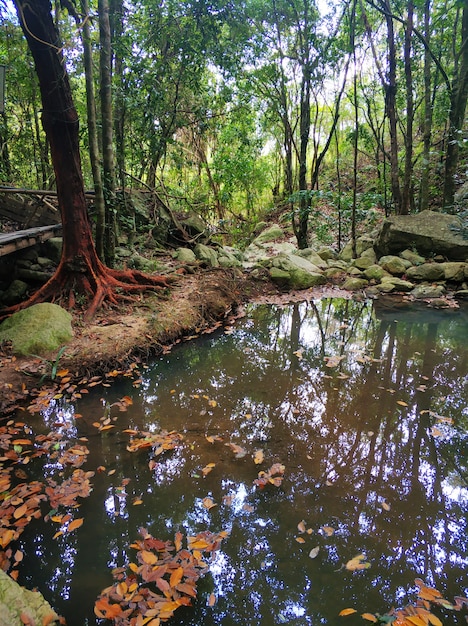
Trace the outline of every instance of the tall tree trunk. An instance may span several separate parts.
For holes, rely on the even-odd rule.
[[[112,267],[115,261],[116,227],[116,201],[115,192],[116,188],[115,171],[115,162],[113,140],[112,82],[112,62],[111,35],[108,0],[99,0],[98,4],[99,16],[100,44],[100,89],[101,111],[102,140],[104,194],[106,209],[105,240],[105,256],[107,264]]]
[[[388,37],[388,71],[387,80],[384,86],[385,92],[385,105],[387,116],[389,121],[390,143],[390,167],[392,195],[396,213],[401,214],[402,200],[399,179],[398,152],[397,120],[396,113],[396,93],[397,89],[396,78],[396,48],[393,21],[389,0],[381,0],[385,15]]]
[[[414,8],[413,1],[409,0],[407,4],[407,20],[405,28],[404,59],[406,94],[406,123],[405,146],[405,164],[403,190],[400,213],[405,215],[409,213],[413,200],[412,196],[413,160],[413,130],[414,108],[412,65],[412,61],[411,57],[412,49],[413,24],[414,16]]]
[[[311,79],[310,70],[307,66],[303,66],[303,76],[301,86],[300,117],[300,133],[299,156],[299,190],[301,192],[299,203],[299,218],[297,224],[293,217],[293,225],[299,249],[305,249],[308,245],[308,225],[310,209],[310,200],[307,196],[307,152],[309,140],[310,128],[310,85]]]
[[[454,75],[452,83],[449,120],[449,132],[448,130],[445,164],[443,204],[445,208],[452,209],[453,207],[456,184],[456,176],[459,157],[459,148],[464,121],[468,95],[468,7],[465,1],[462,16],[461,39],[459,57],[456,62],[460,69]]]
[[[8,145],[8,127],[7,118],[5,112],[0,113],[0,180],[3,182],[7,182],[12,183],[12,171]]]
[[[74,105],[60,40],[52,19],[50,0],[14,0],[20,24],[33,57],[39,81],[42,101],[42,121],[49,143],[55,174],[58,200],[61,212],[63,240],[61,261],[53,277],[27,301],[1,312],[3,317],[18,309],[51,299],[55,300],[68,296],[70,306],[74,306],[76,291],[92,298],[86,314],[90,317],[105,299],[116,304],[119,298],[118,291],[138,291],[151,287],[167,286],[167,280],[159,276],[147,276],[139,272],[118,272],[105,267],[98,258],[93,242],[90,223],[88,218],[80,158],[78,116]]]
[[[121,52],[122,44],[121,40],[124,33],[124,13],[123,0],[111,0],[110,10],[113,18],[112,39],[115,43],[114,48],[114,76],[117,87],[116,89],[114,113],[114,123],[116,150],[117,175],[118,183],[122,190],[125,190],[126,185],[125,164],[125,137],[124,133],[126,108],[125,105],[125,96],[124,60]],[[123,196],[125,203],[125,192]]]
[[[92,52],[89,23],[89,7],[88,0],[81,0],[81,9],[83,14],[82,37],[86,86],[87,104],[87,119],[90,159],[93,178],[95,195],[94,202],[96,213],[95,243],[99,258],[103,261],[105,260],[104,240],[105,226],[105,206],[102,177],[101,172],[101,159],[99,147],[95,95],[94,85]]]
[[[430,162],[430,154],[432,138],[432,126],[433,116],[432,95],[431,91],[432,81],[431,73],[432,65],[432,61],[429,49],[431,41],[431,23],[430,19],[431,9],[431,0],[425,0],[424,9],[424,34],[427,44],[424,50],[424,112],[423,135],[423,150],[422,161],[421,182],[419,204],[420,211],[428,209],[429,203],[429,184]]]

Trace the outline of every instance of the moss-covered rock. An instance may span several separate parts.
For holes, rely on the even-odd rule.
[[[411,291],[411,295],[416,299],[440,298],[445,292],[445,289],[443,285],[434,285],[422,284],[417,286]]]
[[[373,264],[363,271],[364,275],[367,279],[372,280],[380,281],[384,276],[389,276],[388,272],[378,265],[377,264]]]
[[[431,281],[444,279],[444,271],[440,264],[436,263],[425,263],[418,266],[413,266],[408,269],[406,273],[408,278],[411,280],[422,281]]]
[[[200,243],[195,246],[194,251],[197,259],[211,267],[219,267],[219,262],[218,257],[216,251],[212,248]]]
[[[277,224],[273,224],[273,225],[266,229],[257,236],[253,243],[259,245],[280,239],[284,236],[284,232],[282,228]]]
[[[350,277],[346,279],[342,287],[347,290],[354,291],[360,290],[364,288],[369,284],[367,280],[362,278]]]
[[[177,260],[181,262],[182,263],[195,263],[197,259],[195,254],[190,248],[186,248],[182,247],[177,249],[176,256]]]
[[[407,266],[403,259],[397,256],[391,255],[387,255],[379,258],[379,265],[385,270],[391,274],[399,276],[403,275],[407,271]]]
[[[58,350],[60,346],[69,342],[73,336],[71,324],[72,316],[65,310],[56,304],[46,303],[41,303],[17,312],[0,324],[0,341],[12,341],[13,353],[22,355],[35,354],[41,355]]]
[[[59,617],[57,614],[38,591],[31,591],[22,587],[2,570],[0,570],[0,626],[24,626],[24,624],[46,624],[53,625],[59,623]]]

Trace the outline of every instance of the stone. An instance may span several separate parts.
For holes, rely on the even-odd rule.
[[[408,261],[413,265],[420,265],[426,262],[425,258],[415,252],[412,251],[408,249],[402,251],[399,255],[402,259],[404,259]]]
[[[363,273],[366,278],[370,280],[374,280],[379,281],[385,276],[389,275],[380,265],[374,264],[365,269]]]
[[[55,612],[44,598],[40,592],[29,590],[21,586],[2,570],[0,570],[0,626],[21,626],[25,624],[49,624],[49,626],[58,625],[60,621],[59,615]]]
[[[443,285],[432,285],[422,284],[417,286],[409,293],[416,299],[439,298],[445,293],[445,289]]]
[[[373,247],[374,242],[373,238],[367,235],[356,238],[356,253],[358,257],[362,256],[363,252]],[[349,241],[338,255],[339,259],[346,261],[351,261],[353,258],[353,250],[352,243],[353,242]]]
[[[226,247],[222,247],[218,252],[218,257],[219,265],[226,268],[241,267],[243,262],[238,258],[240,256],[235,254],[232,250]]]
[[[421,255],[425,256],[437,254],[441,254],[449,260],[460,260],[465,261],[468,257],[468,240],[464,239],[461,233],[451,230],[461,226],[461,220],[458,216],[430,211],[423,211],[417,214],[394,216],[389,218],[384,221],[374,246],[380,255],[398,254],[409,248],[415,250]]]
[[[37,261],[37,263],[40,267],[45,268],[49,268],[53,266],[54,264],[52,260],[46,257],[38,256]]]
[[[359,269],[356,267],[351,267],[353,266],[349,267],[347,271],[350,276],[361,277],[363,276],[363,272]]]
[[[361,258],[371,259],[372,263],[377,263],[377,256],[373,247],[369,247],[363,251],[360,257]]]
[[[338,268],[342,270],[343,271],[347,271],[348,267],[348,263],[342,260],[338,259],[334,260],[332,260],[328,261],[328,266],[331,268]]]
[[[407,266],[403,259],[397,256],[391,255],[385,255],[379,259],[379,265],[385,270],[391,274],[399,276],[404,275],[407,269]]]
[[[216,251],[212,248],[200,243],[199,243],[194,247],[194,252],[197,259],[211,267],[218,267],[219,265],[218,257]]]
[[[116,257],[121,258],[128,258],[132,256],[133,255],[133,251],[131,249],[122,247],[123,246],[119,246],[115,248],[115,253]]]
[[[321,269],[306,259],[295,254],[279,254],[271,260],[271,266],[274,266],[289,272],[299,269],[312,274],[321,273]]]
[[[413,266],[408,269],[406,273],[407,277],[411,280],[422,281],[435,281],[444,279],[444,271],[440,264],[434,263],[425,263],[418,266]]]
[[[48,281],[52,274],[51,272],[46,272],[40,269],[36,269],[18,268],[17,277],[22,280],[29,283],[31,282],[36,283],[44,283]]]
[[[461,262],[444,262],[439,264],[442,269],[444,273],[444,279],[448,281],[461,283],[464,281],[466,274],[468,270],[468,264]]]
[[[186,216],[188,217],[179,218],[179,221],[184,230],[192,237],[200,237],[200,235],[209,235],[208,227],[204,220],[195,213],[191,213]]]
[[[182,263],[195,263],[197,259],[196,255],[195,254],[192,249],[186,248],[178,248],[176,254],[176,259]]]
[[[335,259],[338,257],[338,253],[334,250],[331,248],[326,246],[321,248],[317,251],[317,253],[323,260],[327,261],[331,259]]]
[[[353,266],[361,270],[364,270],[370,267],[370,266],[374,264],[374,260],[371,258],[367,256],[362,256],[352,261]]]
[[[62,252],[62,248],[63,242],[62,237],[53,237],[44,242],[44,247],[45,255],[49,258],[57,265],[60,261]]]
[[[348,277],[345,281],[343,285],[342,284],[343,289],[351,291],[355,291],[363,289],[369,284],[367,280],[363,278]]]
[[[312,264],[321,269],[326,269],[328,266],[327,262],[316,252],[310,248],[305,248],[307,249],[298,250],[293,253],[298,256],[306,259],[312,263]]]
[[[341,269],[337,267],[330,267],[323,271],[325,277],[329,279],[336,278],[341,276],[344,274],[344,270]]]
[[[263,231],[255,238],[253,243],[257,245],[261,245],[262,244],[280,239],[284,236],[284,232],[282,228],[277,224],[273,224],[268,228]]]
[[[14,313],[0,324],[0,341],[12,341],[13,353],[23,355],[41,355],[56,351],[63,345],[68,343],[74,337],[71,324],[72,316],[65,310],[56,304],[46,303],[40,303]]]
[[[414,288],[414,284],[412,282],[401,279],[395,276],[383,276],[381,280],[381,285],[386,285],[384,286],[390,285],[393,287],[392,291],[400,291],[409,292]]]
[[[16,304],[22,301],[25,297],[27,293],[28,289],[28,284],[20,279],[15,279],[8,287],[1,297],[1,301],[3,305],[10,306]]]

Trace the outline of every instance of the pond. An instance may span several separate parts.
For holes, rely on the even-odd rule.
[[[416,577],[437,588],[448,600],[468,594],[468,463],[467,432],[468,310],[454,312],[381,306],[370,301],[326,299],[285,305],[248,306],[245,316],[229,327],[177,347],[129,377],[120,377],[112,385],[92,387],[72,404],[59,397],[40,412],[20,415],[36,434],[58,431],[64,435],[55,448],[86,447],[81,470],[91,472],[92,493],[77,508],[59,506],[51,515],[57,521],[33,520],[17,542],[24,555],[18,579],[21,584],[38,587],[70,626],[103,623],[94,616],[94,604],[101,590],[113,584],[111,569],[137,563],[135,541],[142,540],[139,528],[163,541],[174,541],[175,535],[194,536],[204,531],[227,532],[219,548],[208,557],[209,572],[197,582],[198,594],[191,607],[178,608],[169,623],[195,626],[365,624],[361,614],[381,614],[415,601]],[[29,479],[60,481],[70,476],[74,468],[45,455],[23,467]],[[181,434],[174,448],[134,446],[141,431],[155,435],[163,430]],[[460,624],[467,612],[429,606],[447,624]],[[84,520],[73,532],[63,533],[63,513]],[[356,613],[340,617],[343,609],[354,609]]]

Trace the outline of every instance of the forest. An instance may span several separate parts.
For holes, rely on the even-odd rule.
[[[341,247],[371,211],[404,215],[429,208],[463,215],[466,150],[465,114],[468,95],[468,5],[461,0],[271,0],[138,0],[132,3],[121,0],[43,0],[34,4],[50,12],[57,38],[49,48],[65,67],[79,122],[79,150],[85,188],[95,191],[92,217],[97,254],[110,268],[113,264],[116,238],[121,231],[150,230],[154,224],[141,224],[135,210],[116,199],[121,189],[152,189],[159,203],[175,213],[194,212],[238,243],[249,235],[257,222],[279,207],[290,220],[300,249],[306,247],[312,233],[323,242]],[[22,25],[30,4],[1,2],[0,63],[6,67],[5,104],[0,117],[0,184],[35,189],[53,189],[57,182],[50,142],[41,122],[44,111],[35,65],[27,46],[28,22]]]

